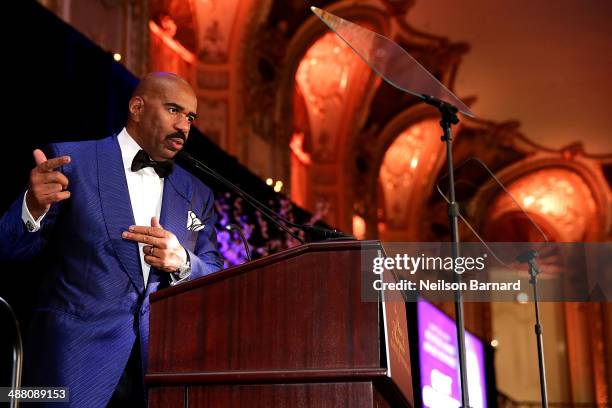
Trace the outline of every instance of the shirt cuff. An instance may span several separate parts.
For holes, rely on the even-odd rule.
[[[41,229],[41,223],[43,219],[47,213],[42,214],[39,218],[35,220],[27,207],[26,201],[26,197],[28,192],[26,189],[23,200],[22,207],[22,212],[21,216],[24,223],[28,232],[35,232]]]

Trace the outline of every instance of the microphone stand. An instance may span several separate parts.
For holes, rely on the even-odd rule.
[[[302,244],[306,243],[303,239],[288,228],[287,225],[292,227],[297,228],[313,237],[322,237],[319,239],[311,239],[309,242],[324,240],[356,240],[353,236],[349,235],[337,230],[314,226],[296,224],[280,216],[259,201],[215,171],[202,162],[183,150],[181,150],[176,156],[184,159],[197,169],[211,177],[227,187],[257,210],[261,212],[268,220]]]
[[[456,260],[459,255],[459,245],[458,222],[459,207],[456,201],[452,148],[452,133],[451,126],[460,122],[457,116],[458,109],[454,106],[429,95],[422,95],[421,98],[424,102],[438,109],[441,115],[440,125],[444,133],[441,139],[446,145],[447,164],[449,179],[449,189],[448,212],[450,224],[451,236],[451,253],[453,261],[453,268],[455,268]],[[454,294],[455,296],[455,319],[458,344],[459,372],[460,371],[462,407],[469,408],[469,399],[467,379],[467,372],[465,342],[465,332],[463,302],[463,296],[460,288],[461,278],[461,274],[454,272],[454,281],[458,284]]]
[[[536,261],[538,254],[536,250],[530,250],[516,258],[520,262],[527,262],[530,279],[530,283],[533,287],[534,302],[536,319],[536,324],[534,325],[534,329],[537,342],[538,360],[540,379],[541,396],[543,408],[548,408],[547,386],[546,381],[545,365],[543,339],[543,332],[540,320],[538,299],[537,290],[537,276],[540,272]]]

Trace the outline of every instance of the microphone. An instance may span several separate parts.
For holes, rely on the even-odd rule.
[[[296,228],[304,232],[308,238],[308,242],[322,241],[327,240],[357,240],[353,236],[346,234],[334,229],[334,230],[322,227],[296,224],[282,217],[240,188],[238,187],[202,162],[183,150],[177,152],[177,157],[184,160],[203,173],[211,177],[227,187],[257,210],[276,226],[287,233],[299,242],[303,244],[305,243],[304,239],[290,230],[287,226]]]
[[[229,231],[234,231],[238,232],[245,249],[245,253],[248,261],[251,261],[251,255],[249,246],[247,241],[242,230],[238,225],[234,224],[229,224],[225,226],[225,229]]]
[[[531,276],[530,283],[535,284],[536,277],[540,272],[536,262],[536,259],[539,253],[535,250],[531,249],[524,252],[518,255],[516,259],[519,262],[528,264],[529,268],[528,268],[530,276]]]
[[[538,255],[537,251],[532,249],[533,250],[528,250],[518,255],[516,258],[517,261],[522,263],[526,263],[531,261],[537,257]]]
[[[322,228],[322,227],[306,225],[299,226],[308,236],[313,238],[313,241],[317,241],[340,240],[357,240],[354,236],[347,234],[335,229]]]

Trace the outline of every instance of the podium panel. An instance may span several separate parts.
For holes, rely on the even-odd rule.
[[[149,359],[146,380],[149,390],[149,406],[228,407],[340,406],[373,407],[376,400],[393,402],[390,406],[407,406],[412,397],[394,383],[388,364],[385,327],[381,302],[361,302],[361,265],[363,257],[377,257],[381,244],[375,241],[309,244],[151,294]],[[408,350],[407,337],[395,334],[394,338],[406,339],[405,349]]]

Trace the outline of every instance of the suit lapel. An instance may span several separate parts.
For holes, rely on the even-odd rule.
[[[117,137],[114,136],[97,141],[97,149],[99,192],[102,210],[110,240],[118,258],[129,278],[140,293],[144,293],[144,285],[137,243],[123,239],[121,235],[131,225],[135,224],[126,178]]]
[[[160,218],[160,223],[165,229],[171,231],[178,239],[180,243],[184,242],[188,232],[187,227],[187,222],[188,212],[190,208],[191,194],[191,182],[179,168],[176,168],[171,175],[165,179]]]

